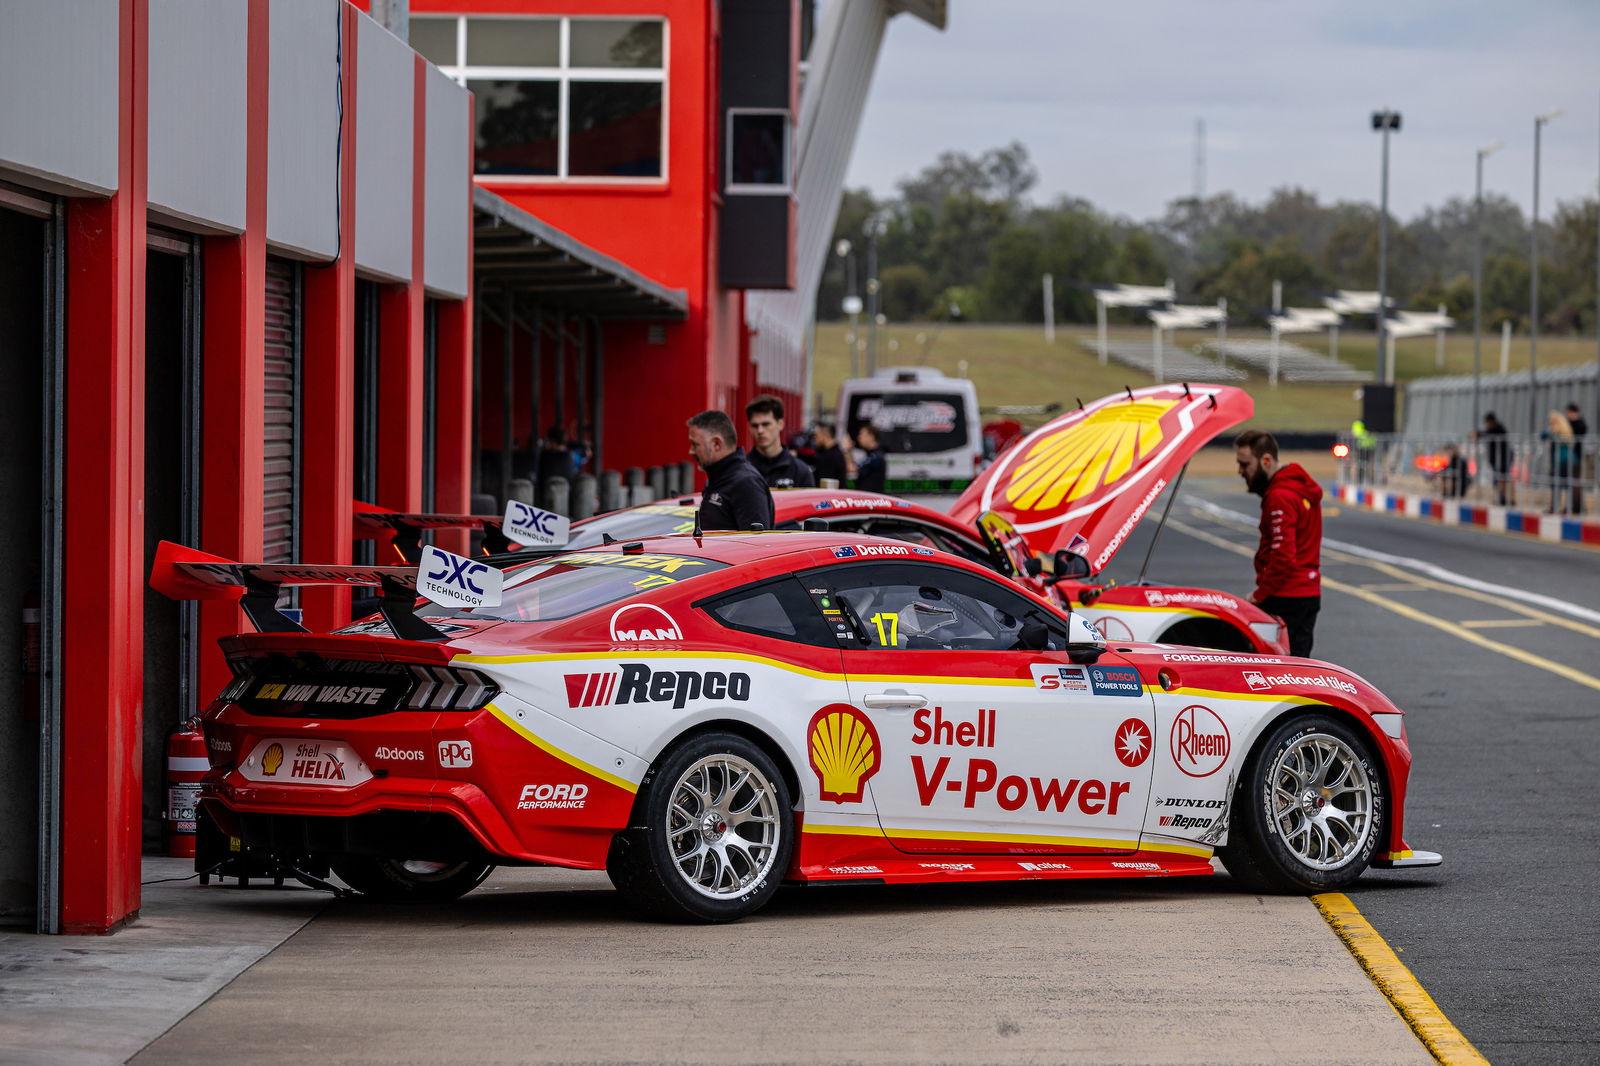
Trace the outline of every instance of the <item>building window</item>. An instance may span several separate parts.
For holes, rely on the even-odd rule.
[[[790,115],[785,109],[730,108],[727,113],[726,152],[726,188],[728,192],[786,194],[790,191]]]
[[[659,19],[610,18],[432,17],[413,15],[410,21],[411,42],[416,50],[476,95],[476,173],[504,178],[588,181],[659,181],[665,177],[666,21]]]

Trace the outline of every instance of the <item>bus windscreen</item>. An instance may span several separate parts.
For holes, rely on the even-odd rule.
[[[889,453],[931,453],[947,451],[968,446],[971,439],[963,397],[955,393],[902,393],[887,394],[858,393],[851,397],[847,426],[852,435],[863,424],[870,422],[877,429],[882,447]]]

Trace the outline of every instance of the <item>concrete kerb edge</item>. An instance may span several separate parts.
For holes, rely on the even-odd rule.
[[[1333,495],[1343,504],[1392,515],[1438,522],[1449,525],[1475,526],[1497,532],[1522,534],[1546,541],[1600,546],[1600,521],[1486,505],[1449,501],[1423,495],[1382,491],[1347,483],[1337,483]]]
[[[1444,1066],[1488,1066],[1488,1061],[1450,1021],[1382,937],[1346,896],[1340,893],[1326,893],[1311,897],[1312,901],[1335,933],[1435,1059]]]

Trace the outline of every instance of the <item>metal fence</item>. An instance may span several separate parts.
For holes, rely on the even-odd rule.
[[[1443,434],[1411,433],[1373,436],[1364,444],[1344,433],[1338,441],[1349,451],[1339,461],[1339,481],[1388,491],[1420,493],[1443,499],[1575,516],[1600,515],[1596,463],[1600,437],[1590,435],[1565,441],[1519,434],[1473,439]]]

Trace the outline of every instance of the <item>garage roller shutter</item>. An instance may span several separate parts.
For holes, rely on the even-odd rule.
[[[266,562],[289,562],[297,557],[299,448],[299,410],[300,332],[299,265],[290,260],[267,257],[265,313],[265,514],[264,546]]]

